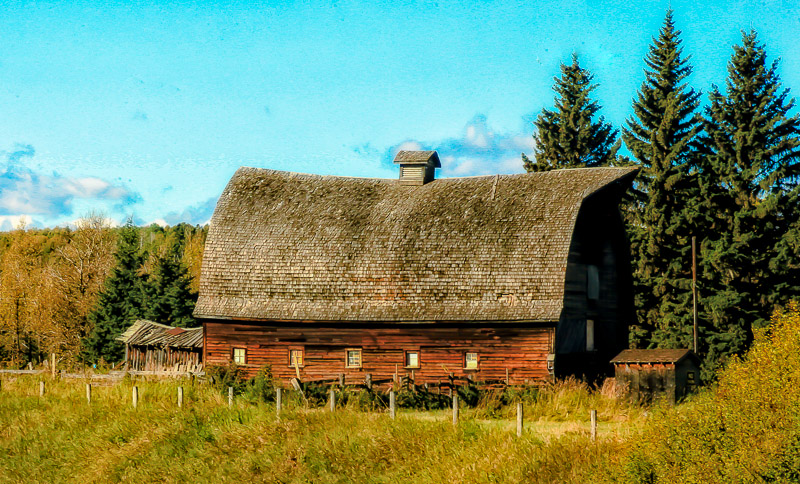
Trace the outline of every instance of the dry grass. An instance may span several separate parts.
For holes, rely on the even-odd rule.
[[[470,482],[589,482],[600,464],[619,451],[628,434],[641,426],[642,412],[634,408],[610,421],[601,419],[599,443],[593,444],[589,438],[588,407],[595,403],[605,416],[618,404],[573,382],[527,396],[530,409],[523,438],[516,438],[514,422],[504,407],[496,418],[487,418],[485,408],[463,409],[460,425],[453,429],[449,410],[424,412],[401,410],[394,422],[386,414],[346,408],[332,414],[324,409],[307,409],[294,403],[278,420],[273,405],[238,402],[230,409],[225,398],[205,385],[185,383],[185,406],[179,410],[175,403],[178,382],[140,383],[140,403],[135,411],[131,406],[131,383],[94,388],[92,406],[86,404],[84,384],[74,381],[49,381],[45,398],[38,397],[38,377],[5,378],[0,391],[0,482],[356,482],[414,482],[431,483]]]

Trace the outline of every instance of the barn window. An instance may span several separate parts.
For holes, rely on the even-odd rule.
[[[346,368],[361,368],[362,364],[362,358],[361,349],[346,349]]]
[[[296,367],[303,367],[304,361],[304,353],[303,349],[289,349],[289,366],[293,368]]]
[[[594,265],[587,265],[587,295],[588,299],[593,300],[599,300],[599,273],[598,266]]]
[[[405,354],[405,368],[420,368],[419,352],[417,351],[407,351]]]
[[[595,351],[595,321],[591,319],[586,319],[586,351]]]
[[[478,369],[478,352],[465,352],[465,362],[464,369]]]
[[[244,348],[233,348],[233,359],[234,363],[239,364],[246,364],[246,349]]]

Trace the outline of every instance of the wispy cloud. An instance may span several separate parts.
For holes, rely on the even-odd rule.
[[[18,145],[11,151],[5,153],[8,163],[4,171],[0,171],[0,216],[13,216],[17,217],[36,215],[52,218],[73,215],[73,202],[77,199],[89,199],[115,202],[121,206],[127,206],[137,202],[140,196],[121,185],[115,185],[105,180],[95,177],[66,177],[56,173],[40,174],[22,165],[22,161],[35,155],[35,149],[29,145]]]
[[[396,153],[401,150],[437,150],[442,163],[441,176],[465,176],[491,174],[523,173],[521,153],[533,151],[533,142],[531,134],[503,133],[492,130],[489,126],[485,115],[478,114],[467,123],[460,137],[440,140],[407,140],[389,148],[384,156],[384,161],[391,163]]]
[[[169,213],[154,223],[162,221],[170,225],[175,225],[179,223],[188,223],[194,225],[203,225],[209,222],[217,203],[218,197],[213,197],[196,205],[185,208],[183,211],[177,212],[177,211]]]

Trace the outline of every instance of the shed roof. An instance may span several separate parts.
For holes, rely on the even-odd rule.
[[[192,328],[178,328],[161,324],[146,320],[137,320],[124,332],[116,339],[122,342],[130,345],[167,347],[180,348],[202,348],[203,344],[203,334],[202,327]]]
[[[694,357],[694,353],[688,349],[628,349],[623,351],[610,361],[613,363],[677,363],[689,356]]]
[[[562,309],[565,271],[575,221],[582,201],[596,192],[612,186],[622,190],[628,187],[636,170],[629,168],[585,168],[526,174],[439,179],[422,186],[403,186],[396,180],[309,175],[245,167],[238,170],[221,195],[212,218],[204,253],[196,318],[243,318],[303,321],[482,321],[558,320]],[[618,210],[613,196],[608,210]]]

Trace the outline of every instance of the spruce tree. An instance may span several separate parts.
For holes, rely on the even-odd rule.
[[[742,46],[734,46],[724,93],[714,86],[710,93],[702,139],[705,156],[698,158],[697,172],[703,203],[702,209],[708,218],[703,235],[701,254],[703,284],[701,288],[702,318],[710,326],[705,330],[706,370],[709,374],[732,354],[740,354],[752,341],[752,328],[766,325],[772,311],[800,293],[800,254],[798,248],[798,172],[800,157],[800,123],[797,115],[790,115],[795,100],[788,98],[788,89],[782,89],[777,70],[777,61],[768,64],[764,46],[758,42],[756,32],[743,33]]]
[[[561,77],[554,78],[556,96],[554,110],[544,109],[534,123],[536,130],[534,136],[534,161],[522,154],[523,164],[526,171],[545,171],[561,168],[591,167],[608,165],[612,163],[620,146],[616,130],[600,116],[597,122],[593,119],[600,109],[600,105],[589,97],[597,85],[592,83],[593,75],[587,70],[580,67],[577,56],[573,56],[572,65],[561,64]]]
[[[174,228],[168,238],[164,252],[156,258],[153,271],[148,281],[148,295],[144,310],[146,318],[163,324],[185,327],[193,326],[196,322],[192,315],[197,298],[197,294],[190,289],[190,279],[187,268],[182,259],[183,239],[184,228],[179,225]]]
[[[631,332],[633,346],[655,345],[666,347],[692,347],[691,261],[689,216],[685,213],[691,208],[693,195],[687,171],[697,135],[702,127],[701,118],[696,112],[700,95],[687,85],[686,80],[692,71],[687,58],[683,58],[679,31],[675,29],[672,12],[668,10],[658,37],[653,39],[646,57],[645,79],[633,104],[634,116],[627,120],[622,137],[632,156],[641,168],[625,214],[633,253],[633,275],[638,325]]]
[[[114,256],[115,264],[100,296],[95,310],[89,314],[89,320],[93,325],[92,331],[84,341],[86,356],[89,361],[95,362],[102,358],[108,362],[117,362],[124,356],[124,346],[115,339],[136,320],[143,316],[142,305],[145,288],[145,281],[141,271],[144,259],[139,249],[139,240],[138,231],[130,220],[120,231]]]

